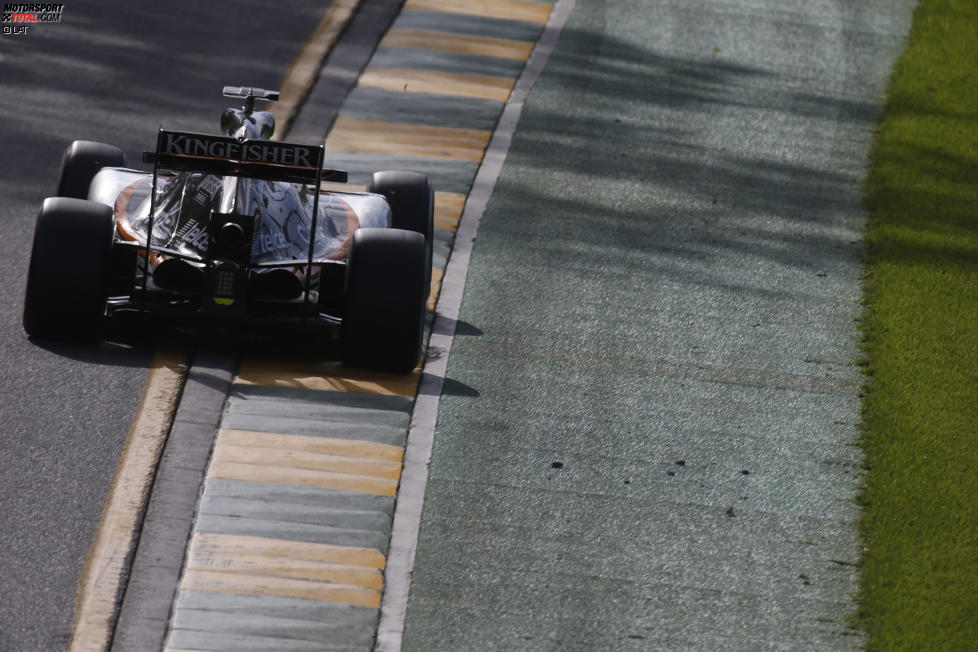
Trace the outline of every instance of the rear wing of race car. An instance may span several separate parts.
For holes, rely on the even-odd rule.
[[[243,176],[268,180],[304,183],[316,183],[326,181],[343,183],[347,181],[347,171],[322,168],[325,147],[264,140],[240,140],[229,137],[159,130],[156,152],[144,154],[144,161],[154,163],[156,167],[182,171],[195,171],[224,176]]]
[[[208,173],[221,176],[242,176],[266,180],[314,184],[313,210],[306,264],[308,269],[312,269],[321,181],[347,182],[347,172],[322,168],[325,150],[324,146],[302,145],[277,141],[239,139],[230,137],[160,130],[158,134],[156,151],[144,156],[144,161],[154,163],[147,241],[142,264],[144,295],[150,274],[150,260],[153,252],[152,237],[156,212],[158,174],[160,169]],[[303,304],[309,303],[312,274],[306,274]]]

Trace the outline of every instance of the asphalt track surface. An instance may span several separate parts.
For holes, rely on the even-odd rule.
[[[21,326],[21,306],[34,218],[42,199],[54,193],[62,151],[75,138],[117,144],[138,167],[142,150],[151,147],[157,126],[214,133],[226,101],[219,92],[224,84],[276,88],[329,2],[235,2],[233,11],[218,3],[169,4],[144,1],[67,3],[61,23],[31,26],[28,36],[0,36],[0,214],[0,288],[7,307],[0,315],[0,595],[0,650],[7,652],[63,649],[68,638],[77,581],[152,358],[152,350],[106,345],[90,347],[29,342]]]
[[[659,647],[849,647],[859,643],[843,630],[854,578],[855,546],[851,508],[856,376],[852,367],[859,231],[858,186],[888,67],[905,33],[910,7],[882,11],[862,2],[580,3],[534,99],[480,236],[445,391],[405,638],[407,649],[645,649]],[[78,137],[115,142],[135,158],[156,125],[210,131],[225,102],[216,92],[223,83],[274,86],[302,43],[293,26],[311,26],[323,10],[254,4],[237,8],[232,30],[214,30],[229,19],[215,10],[168,11],[88,5],[56,26],[39,27],[20,50],[1,40],[5,152],[0,165],[8,225],[0,235],[13,256],[0,265],[0,287],[19,299],[36,201],[50,191],[63,144]],[[0,649],[49,649],[64,646],[76,579],[149,362],[149,353],[109,347],[42,349],[27,341],[19,327],[19,303],[3,318],[2,515],[0,586],[8,597],[0,607]],[[249,60],[247,31],[281,49]],[[153,25],[134,35],[131,25]]]

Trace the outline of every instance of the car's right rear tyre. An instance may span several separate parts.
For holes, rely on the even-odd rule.
[[[26,288],[23,316],[24,328],[31,337],[53,339],[92,339],[98,335],[105,313],[107,280],[114,234],[114,222],[112,208],[101,204],[72,198],[46,198],[37,217]]]
[[[66,197],[80,199],[87,199],[91,182],[98,171],[105,167],[126,167],[126,155],[118,148],[107,144],[90,141],[76,140],[66,150],[62,159],[61,173],[57,193],[57,197]]]
[[[365,229],[354,232],[347,267],[347,296],[342,325],[343,364],[399,373],[410,373],[420,360],[427,293],[426,283],[427,244],[422,233],[396,229]]]

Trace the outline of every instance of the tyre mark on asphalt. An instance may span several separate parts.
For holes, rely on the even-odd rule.
[[[567,349],[556,347],[537,347],[483,338],[469,338],[456,345],[454,351],[461,355],[471,355],[495,359],[502,358],[517,361],[533,361],[551,364],[606,370],[624,374],[634,374],[771,389],[844,396],[855,396],[860,390],[861,382],[857,379],[825,377],[768,370],[713,365],[695,362],[661,359],[649,359],[603,355],[599,356],[580,349]]]

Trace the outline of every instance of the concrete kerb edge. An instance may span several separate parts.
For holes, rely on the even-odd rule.
[[[382,652],[398,652],[402,645],[407,605],[420,530],[420,524],[440,400],[460,309],[472,250],[479,226],[507,156],[527,95],[542,72],[575,5],[576,0],[557,0],[547,23],[501,115],[467,198],[441,288],[421,381],[406,444],[403,468],[396,503],[375,649]]]
[[[188,373],[181,399],[155,476],[130,571],[129,580],[119,603],[116,624],[109,643],[110,650],[160,649],[164,646],[175,598],[177,594],[196,513],[214,443],[237,366],[233,359],[217,354],[197,354]],[[219,406],[214,406],[202,394],[224,394]]]

